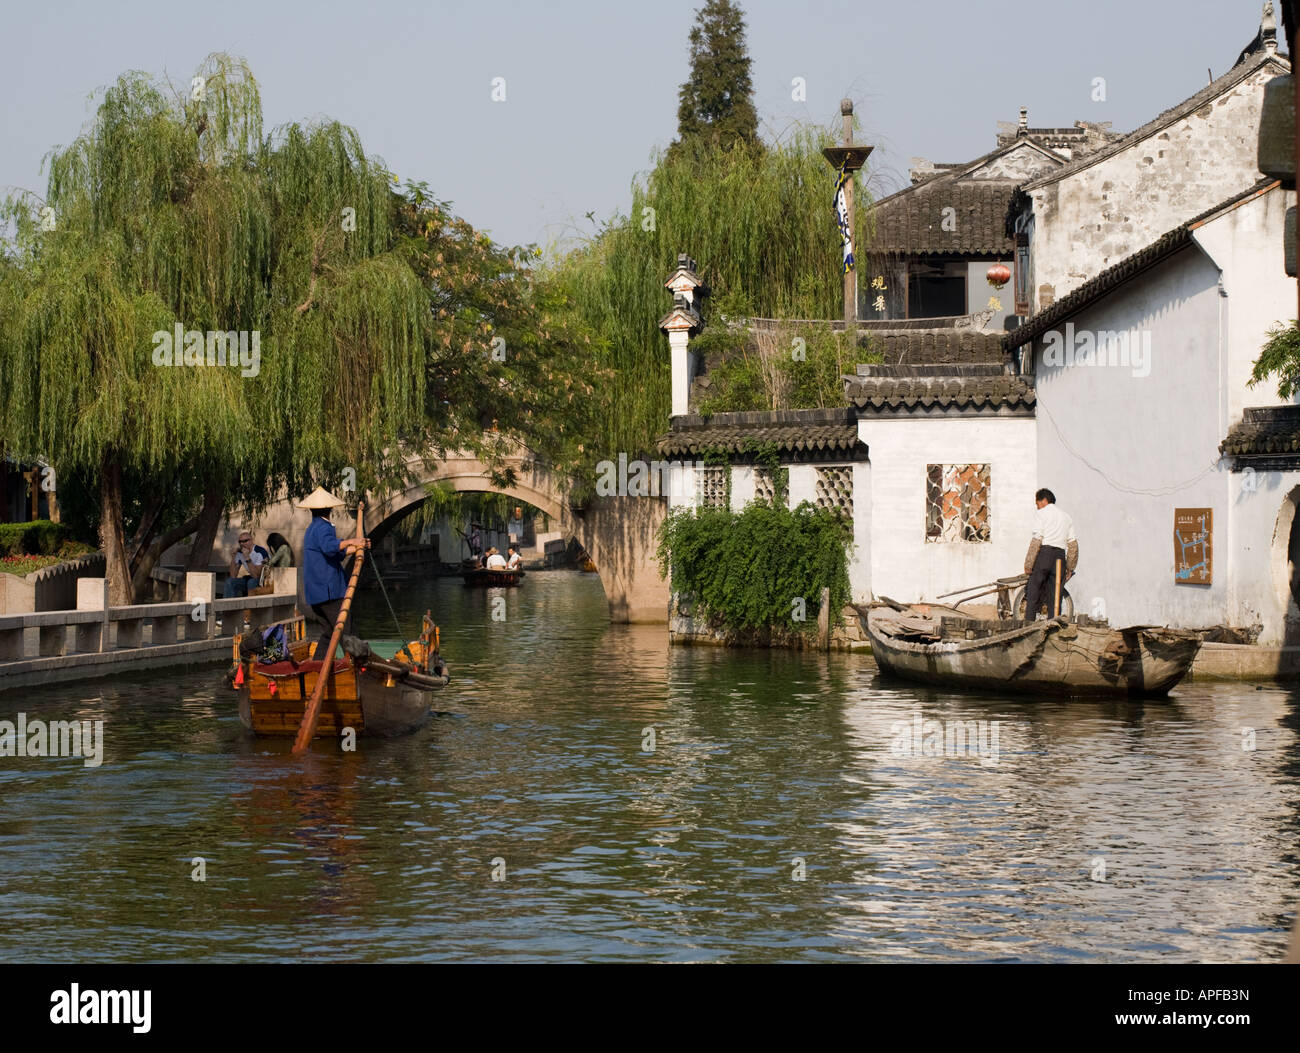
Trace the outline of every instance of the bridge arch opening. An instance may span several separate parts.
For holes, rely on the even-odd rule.
[[[505,460],[514,475],[509,485],[498,485],[484,463],[468,451],[453,451],[434,464],[412,460],[410,485],[386,495],[372,495],[366,509],[367,532],[377,543],[390,536],[398,523],[429,497],[427,487],[435,482],[455,492],[499,493],[518,503],[530,505],[549,516],[552,528],[566,538],[574,538],[595,564],[613,623],[666,623],[669,591],[659,571],[656,553],[659,529],[667,509],[664,498],[598,497],[581,509],[571,507],[559,479],[522,449]],[[255,528],[262,536],[273,530],[284,534],[298,553],[309,517],[285,497],[249,521],[237,513],[227,518],[213,546],[213,566],[221,565],[238,529]],[[351,527],[345,513],[334,517],[340,536]]]
[[[575,526],[574,517],[563,517],[561,506],[527,487],[494,486],[481,480],[462,478],[435,482],[441,492],[430,493],[426,483],[384,505],[376,514],[387,514],[368,531],[380,562],[395,563],[398,547],[421,554],[425,560],[434,560],[444,569],[460,566],[472,557],[470,536],[476,526],[479,553],[493,546],[505,555],[509,546],[515,545],[526,565],[536,566],[539,559],[548,567],[582,566],[591,556]],[[464,501],[447,501],[449,494],[469,498]]]

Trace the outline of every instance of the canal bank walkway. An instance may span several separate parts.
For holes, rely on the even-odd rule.
[[[234,632],[241,630],[246,612],[253,625],[291,619],[297,614],[297,569],[281,568],[272,593],[232,599],[216,599],[214,573],[185,573],[182,601],[109,607],[106,578],[85,576],[76,580],[76,609],[16,612],[0,615],[0,691],[36,685],[98,677],[124,671],[218,661],[230,652]]]

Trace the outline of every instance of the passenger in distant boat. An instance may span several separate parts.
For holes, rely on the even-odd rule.
[[[238,536],[237,546],[232,550],[229,566],[229,575],[224,587],[223,598],[247,597],[250,583],[256,584],[261,577],[263,563],[270,559],[270,553],[260,545],[255,545],[250,531],[244,529]]]
[[[330,509],[344,504],[323,488],[319,487],[298,506],[311,511],[312,521],[304,537],[303,592],[305,602],[311,609],[321,628],[317,642],[315,656],[317,660],[323,660],[330,642],[348,584],[343,568],[344,560],[361,547],[370,548],[369,538],[339,540],[329,519]],[[345,635],[350,633],[352,616],[350,611],[343,629]]]
[[[506,564],[507,569],[512,570],[518,570],[521,564],[521,557],[515,546],[510,546],[508,550],[510,554]]]
[[[488,549],[486,567],[490,570],[506,570],[506,560],[495,547]]]
[[[1078,544],[1071,518],[1057,506],[1053,492],[1044,488],[1037,491],[1035,496],[1036,508],[1033,533],[1025,562],[1025,570],[1030,576],[1026,589],[1026,618],[1033,621],[1045,604],[1049,614],[1060,613],[1056,609],[1057,598],[1066,581],[1072,577],[1078,561]],[[1058,567],[1063,567],[1063,579],[1058,582]]]

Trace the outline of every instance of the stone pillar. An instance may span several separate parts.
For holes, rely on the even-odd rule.
[[[689,339],[691,334],[700,330],[703,324],[698,302],[708,291],[695,271],[696,262],[684,253],[678,257],[678,267],[664,284],[674,295],[674,307],[658,324],[668,333],[671,359],[672,395],[672,416],[688,414],[690,388],[696,369],[695,356],[689,352]]]
[[[668,329],[671,361],[672,399],[672,416],[683,415],[689,413],[689,391],[696,369],[695,356],[688,351],[689,328]]]
[[[296,597],[298,593],[298,568],[294,567],[274,567],[273,595],[291,595]]]
[[[191,605],[191,612],[185,624],[185,640],[215,638],[215,612],[213,606],[215,598],[215,574],[208,572],[187,572],[185,576],[185,601]],[[193,616],[197,613],[202,615],[197,619]]]
[[[75,630],[76,642],[75,647],[78,652],[102,653],[106,648],[108,637],[108,586],[106,578],[81,578],[76,581],[76,610],[81,611],[95,611],[102,612],[102,619],[95,623],[78,623]]]
[[[0,574],[0,614],[9,615],[31,613],[35,613],[35,583],[26,578],[10,574]]]
[[[299,570],[295,567],[280,567],[275,569],[273,584],[273,596],[284,598],[278,601],[268,612],[270,621],[282,621],[291,619],[298,613],[299,587]]]

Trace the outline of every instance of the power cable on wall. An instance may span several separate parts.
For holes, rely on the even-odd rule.
[[[1090,462],[1067,442],[1049,410],[1039,401],[1036,405],[1037,410],[1046,416],[1053,428],[1062,446],[1077,460],[1101,477],[1112,489],[1121,492],[1146,496],[1168,496],[1190,487],[1212,473],[1218,471],[1222,458],[1217,459],[1198,475],[1184,482],[1167,487],[1148,489],[1127,486],[1112,479],[1106,472]]]

